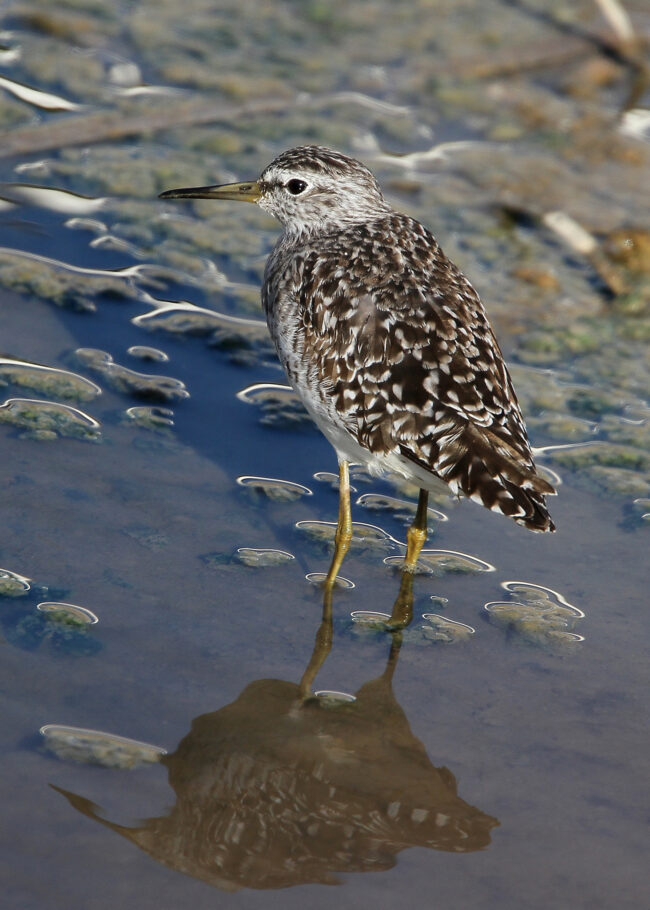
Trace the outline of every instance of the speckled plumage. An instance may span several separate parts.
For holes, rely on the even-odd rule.
[[[277,216],[286,229],[267,261],[262,296],[271,334],[288,377],[318,425],[336,449],[340,459],[365,463],[373,470],[392,469],[414,480],[424,489],[435,484],[434,477],[444,480],[454,493],[465,495],[539,532],[554,529],[543,498],[554,489],[536,473],[523,420],[505,363],[478,295],[456,266],[445,255],[431,233],[419,222],[389,208],[371,172],[355,160],[321,147],[303,147],[283,153],[261,174],[259,205]],[[306,188],[293,195],[287,188],[291,181],[300,181]]]
[[[313,418],[337,451],[343,478],[349,461],[365,463],[373,473],[391,469],[420,484],[421,493],[405,564],[412,570],[426,533],[426,491],[444,481],[454,493],[471,498],[537,531],[555,530],[544,501],[554,488],[537,474],[516,396],[498,345],[476,291],[444,253],[431,233],[417,221],[390,208],[371,172],[358,161],[326,148],[311,146],[284,151],[254,182],[169,190],[162,198],[211,198],[254,202],[275,216],[285,228],[266,265],[262,297],[270,331],[286,373]],[[340,496],[338,537],[348,546],[352,522]],[[333,583],[341,559],[336,555],[327,581]]]

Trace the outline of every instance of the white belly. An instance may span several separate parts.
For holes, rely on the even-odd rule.
[[[316,424],[335,450],[339,463],[343,461],[364,465],[372,476],[380,476],[390,472],[403,476],[423,488],[438,493],[446,486],[445,482],[436,475],[415,463],[396,453],[376,454],[361,446],[353,436],[343,427],[328,420],[311,407],[303,399],[306,409]]]

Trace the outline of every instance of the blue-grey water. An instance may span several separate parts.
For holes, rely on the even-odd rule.
[[[6,143],[21,141],[21,150],[0,160],[0,446],[3,479],[0,548],[0,755],[2,904],[15,910],[181,907],[389,907],[541,910],[548,907],[637,909],[648,905],[646,865],[648,572],[648,209],[637,191],[650,172],[648,135],[622,116],[628,76],[576,36],[607,27],[588,2],[545,5],[542,19],[518,3],[413,4],[412,20],[379,3],[371,23],[358,4],[171,4],[5,3],[0,75],[23,89],[0,85],[0,124]],[[542,466],[562,482],[551,506],[558,533],[537,536],[470,503],[436,500],[429,550],[427,569],[413,581],[413,624],[399,636],[352,621],[353,611],[390,612],[400,589],[400,573],[383,559],[402,555],[409,510],[353,505],[354,519],[380,528],[354,543],[341,572],[355,586],[334,591],[331,651],[327,652],[321,588],[304,577],[328,570],[330,543],[301,523],[335,521],[338,493],[319,473],[336,471],[335,453],[292,403],[253,384],[285,382],[263,329],[257,293],[265,256],[278,233],[273,222],[253,207],[163,204],[156,197],[164,188],[252,177],[283,147],[305,141],[325,142],[368,161],[395,204],[427,222],[480,289],[510,363]],[[181,107],[196,100],[232,105],[264,98],[270,109],[175,128]],[[542,220],[560,207],[590,233],[597,246],[585,257]],[[558,36],[579,46],[541,72],[495,65],[557,44]],[[142,121],[141,134],[111,135],[89,118],[104,110]],[[357,474],[356,492],[413,501],[414,491]],[[464,139],[474,144],[410,162],[398,157]],[[27,87],[83,106],[50,111]],[[635,28],[646,36],[650,23],[641,3],[627,5]],[[119,94],[147,84],[186,94]],[[148,116],[168,110],[170,128],[146,127]],[[67,119],[69,130],[54,144],[47,132]],[[647,91],[634,101],[639,123],[649,101]],[[306,688],[355,695],[306,697]]]

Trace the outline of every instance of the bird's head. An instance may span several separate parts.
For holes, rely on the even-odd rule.
[[[323,147],[309,146],[291,149],[284,152],[268,165],[257,180],[231,184],[171,190],[161,194],[161,198],[191,198],[233,200],[253,202],[276,217],[284,225],[286,233],[298,235],[326,233],[343,225],[366,222],[390,210],[372,173],[357,160]]]

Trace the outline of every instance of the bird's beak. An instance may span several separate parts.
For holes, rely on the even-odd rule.
[[[244,201],[254,203],[258,201],[261,195],[261,190],[257,181],[211,186],[174,189],[161,193],[159,198],[164,199],[186,198],[197,199],[212,199]]]

